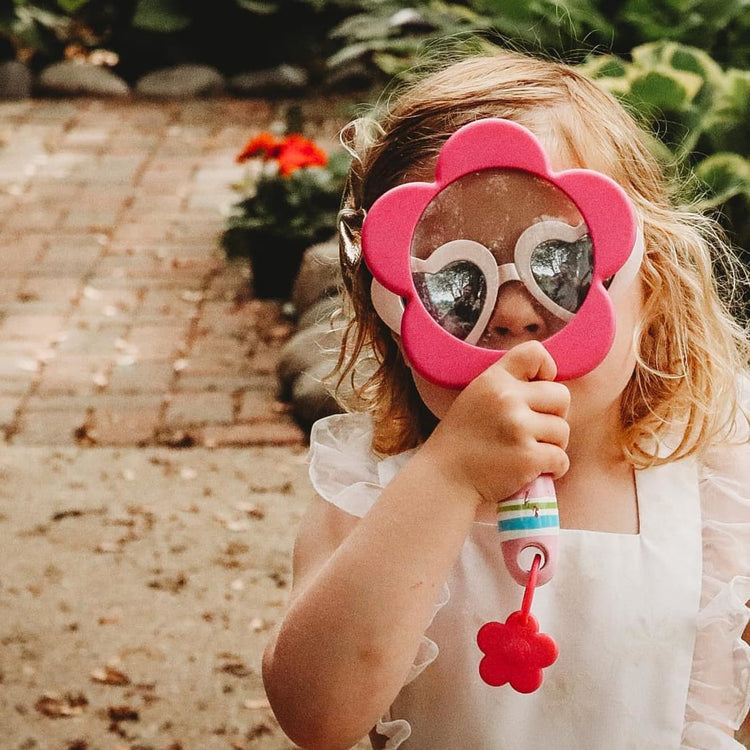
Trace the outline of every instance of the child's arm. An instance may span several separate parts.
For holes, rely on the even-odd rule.
[[[517,348],[463,391],[437,429],[385,490],[367,515],[357,521],[319,499],[302,524],[295,552],[295,582],[290,609],[267,649],[263,665],[266,691],[282,727],[293,740],[306,748],[348,748],[366,734],[387,709],[402,686],[432,614],[439,591],[457,557],[480,503],[508,496],[543,472],[558,477],[567,470],[567,388],[551,381],[555,373],[553,361],[541,346],[533,342]]]

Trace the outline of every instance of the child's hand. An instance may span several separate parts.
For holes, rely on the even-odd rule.
[[[506,498],[542,474],[551,474],[556,480],[568,471],[569,461],[565,451],[569,436],[569,427],[566,419],[570,401],[569,391],[565,385],[553,381],[557,371],[554,360],[538,341],[529,341],[514,347],[498,362],[469,384],[457,398],[425,445],[427,451],[437,451],[436,462],[452,485],[458,482],[473,489],[478,495],[477,500],[493,502]]]

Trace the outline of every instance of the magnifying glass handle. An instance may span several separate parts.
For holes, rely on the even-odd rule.
[[[527,586],[535,553],[542,553],[542,562],[538,572],[537,586],[547,583],[553,575],[556,567],[558,551],[559,515],[554,484],[550,475],[542,475],[510,497],[497,503],[497,521],[505,564],[512,578],[521,586]],[[528,566],[521,559],[523,551],[528,549]]]

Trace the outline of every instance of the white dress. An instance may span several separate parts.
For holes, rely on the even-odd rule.
[[[488,621],[502,621],[521,606],[523,591],[506,573],[495,524],[475,522],[447,582],[406,683],[377,728],[387,747],[427,750],[626,750],[668,750],[743,750],[733,735],[750,707],[750,648],[740,637],[750,617],[750,476],[750,451],[747,446],[731,446],[699,466],[692,458],[635,473],[641,533],[633,535],[561,529],[558,567],[551,581],[535,591],[532,611],[544,632],[553,636],[559,647],[559,659],[545,671],[544,684],[533,694],[518,694],[510,686],[490,687],[479,678],[478,665],[483,655],[476,644],[477,630]],[[372,428],[368,415],[349,414],[326,418],[315,425],[311,434],[310,477],[320,496],[351,515],[362,517],[411,453],[380,459],[370,451]]]

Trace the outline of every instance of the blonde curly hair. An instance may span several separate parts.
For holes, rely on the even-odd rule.
[[[498,48],[496,52],[474,55],[441,67],[403,89],[379,119],[361,118],[341,133],[354,156],[345,203],[351,212],[367,210],[380,195],[432,163],[445,140],[463,124],[485,117],[508,118],[532,130],[547,150],[571,167],[591,168],[612,177],[629,195],[643,224],[645,251],[641,271],[645,301],[640,324],[635,333],[636,369],[621,398],[622,449],[634,466],[643,467],[688,456],[731,434],[739,407],[738,378],[747,370],[748,337],[721,299],[714,264],[723,263],[725,281],[743,272],[715,220],[677,204],[674,182],[654,155],[646,131],[610,94],[572,67],[559,62]],[[423,405],[393,335],[374,312],[369,295],[371,276],[365,264],[352,258],[351,243],[357,241],[356,230],[342,245],[342,267],[352,313],[337,369],[338,384],[354,383],[359,407],[373,413],[375,428],[374,450],[390,455],[415,446],[426,438],[436,421]],[[664,440],[680,426],[678,442],[665,455]],[[356,377],[365,361],[371,363],[364,379]]]

